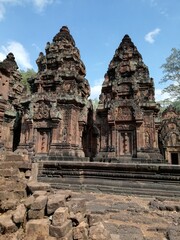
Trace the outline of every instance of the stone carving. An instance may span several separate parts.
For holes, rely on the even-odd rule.
[[[161,145],[161,150],[163,154],[170,164],[171,163],[176,164],[180,164],[180,159],[179,155],[180,149],[180,115],[178,111],[171,105],[162,113],[162,120],[159,131],[159,138]]]
[[[158,153],[155,146],[159,146],[156,137],[158,125],[156,127],[155,118],[158,114],[159,108],[154,99],[154,86],[153,79],[149,77],[149,70],[143,62],[142,57],[128,35],[125,35],[114,55],[111,61],[103,83],[96,116],[97,120],[97,125],[99,129],[106,129],[106,131],[100,131],[100,144],[99,157],[103,149],[108,149],[108,145],[114,146],[117,150],[114,157],[118,158],[125,155],[133,157],[149,155],[148,154],[149,149],[157,158],[161,159],[162,157],[160,153]],[[131,134],[126,132],[118,134],[123,129],[132,129]],[[155,143],[152,147],[150,139]],[[105,117],[108,121],[103,121]],[[151,137],[149,134],[151,131]],[[142,148],[143,152],[140,152]],[[107,131],[109,131],[107,135]],[[153,154],[151,156],[152,159]]]
[[[42,102],[39,103],[38,101],[36,104],[35,102],[34,109],[34,119],[49,119],[50,109],[48,105],[46,103]]]
[[[90,87],[88,81],[85,77],[86,71],[84,64],[81,59],[80,53],[68,28],[64,25],[57,34],[53,38],[52,42],[47,42],[45,49],[45,53],[41,52],[37,59],[38,72],[35,77],[29,79],[31,94],[28,94],[21,82],[21,76],[13,54],[9,53],[4,61],[0,63],[0,149],[23,151],[25,148],[30,157],[35,155],[37,157],[42,154],[48,157],[52,155],[63,157],[71,156],[72,159],[88,156],[92,159],[102,159],[102,155],[108,158],[114,158],[120,161],[122,157],[127,156],[130,160],[136,157],[147,159],[156,159],[161,160],[162,156],[159,151],[159,142],[161,152],[166,159],[170,159],[170,155],[179,152],[180,139],[179,126],[179,114],[174,110],[172,106],[162,114],[162,123],[160,126],[159,113],[159,106],[154,99],[154,84],[153,80],[149,75],[149,71],[136,47],[128,35],[125,35],[115,53],[104,76],[104,80],[96,112],[93,112],[92,103],[88,98],[90,94]]]

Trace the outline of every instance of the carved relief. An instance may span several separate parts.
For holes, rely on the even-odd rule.
[[[116,108],[115,113],[115,117],[116,121],[121,120],[132,120],[132,112],[130,108],[126,107],[118,107],[120,108]]]
[[[37,102],[36,104],[35,102],[34,109],[34,119],[41,119],[45,118],[43,119],[48,119],[50,115],[50,109],[48,105],[44,102]]]

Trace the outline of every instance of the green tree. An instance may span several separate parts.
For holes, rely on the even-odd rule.
[[[22,76],[22,80],[21,81],[24,86],[25,86],[28,91],[30,91],[30,87],[28,81],[28,79],[35,76],[36,74],[36,72],[32,69],[27,69],[27,71],[21,70],[20,71],[20,72]]]
[[[173,82],[170,85],[165,88],[164,88],[163,92],[167,92],[174,101],[179,102],[180,100],[180,49],[172,48],[170,56],[167,58],[166,59],[166,63],[165,63],[160,67],[163,69],[163,73],[164,75],[160,82],[161,83],[169,81]]]

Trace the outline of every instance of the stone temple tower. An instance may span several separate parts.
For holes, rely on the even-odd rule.
[[[114,56],[109,65],[108,71],[105,75],[104,81],[102,87],[101,94],[99,98],[99,103],[96,114],[96,125],[99,131],[98,141],[98,149],[96,157],[101,158],[115,159],[120,162],[123,159],[129,160],[136,159],[145,159],[149,161],[160,160],[162,157],[158,150],[158,130],[159,124],[157,121],[157,115],[159,111],[159,107],[156,103],[154,97],[154,86],[153,79],[149,77],[149,72],[147,67],[143,62],[142,57],[128,35],[125,35],[119,46],[115,52]]]
[[[71,159],[80,157],[83,158],[84,154],[82,143],[82,137],[84,128],[87,122],[88,109],[90,90],[89,83],[85,77],[86,73],[84,64],[81,60],[79,51],[75,45],[75,42],[67,27],[63,26],[60,30],[54,37],[52,43],[47,43],[45,50],[45,55],[41,52],[37,60],[38,70],[36,77],[29,80],[32,94],[30,98],[21,102],[24,106],[24,112],[22,120],[21,135],[21,140],[19,148],[25,148],[27,149],[37,156],[50,156],[59,157]]]

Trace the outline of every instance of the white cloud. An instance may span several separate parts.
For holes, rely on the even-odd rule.
[[[46,6],[54,3],[56,1],[54,0],[32,0],[33,3],[36,8],[36,9],[38,12],[42,12]]]
[[[150,32],[145,35],[145,40],[150,43],[152,43],[150,44],[154,43],[155,40],[154,39],[160,32],[161,30],[158,28],[154,29],[154,30]]]
[[[9,52],[12,52],[14,55],[17,63],[20,69],[25,69],[32,68],[32,66],[30,62],[29,54],[28,53],[25,49],[23,45],[21,43],[14,41],[10,41],[12,42],[7,42],[9,43],[5,46],[1,46],[0,51],[0,60],[2,61],[6,56]]]
[[[171,97],[170,96],[168,93],[162,93],[162,89],[155,89],[155,97],[156,101],[160,101],[164,100]]]
[[[34,6],[37,12],[42,12],[47,6],[56,2],[60,2],[60,0],[0,0],[0,21],[2,21],[4,19],[6,11],[6,7],[10,5],[12,6],[15,5],[26,5],[30,4]]]
[[[103,78],[101,79],[99,79],[93,82],[95,82],[95,85],[91,87],[91,92],[90,99],[93,99],[91,100],[95,99],[99,99],[99,95],[101,94],[102,84],[104,80]]]

